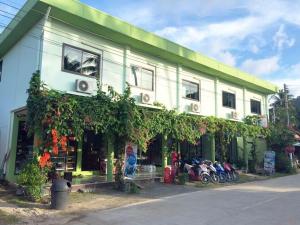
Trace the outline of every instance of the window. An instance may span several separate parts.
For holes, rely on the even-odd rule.
[[[236,105],[235,94],[234,94],[227,92],[223,91],[222,94],[223,102],[223,106],[226,107],[232,108],[235,109],[236,107]]]
[[[186,98],[199,101],[200,97],[199,99],[199,84],[197,83],[192,82],[184,80],[182,82],[183,93],[183,97]]]
[[[154,71],[150,69],[146,69],[141,67],[135,66],[131,66],[130,84],[134,86],[149,90],[154,90]]]
[[[3,64],[3,60],[1,60],[0,63],[0,81],[1,83],[2,75],[2,70]]]
[[[251,99],[250,101],[251,113],[258,114],[260,115],[261,113],[261,102],[256,100]]]
[[[100,59],[100,55],[87,51],[64,44],[63,47],[63,63],[62,67],[64,71],[66,71],[82,75],[90,76],[95,77],[99,76]]]

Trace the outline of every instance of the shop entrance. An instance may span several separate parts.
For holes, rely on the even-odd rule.
[[[94,132],[90,131],[85,131],[83,136],[82,149],[82,171],[100,171],[101,175],[106,173],[106,164],[105,160],[107,155],[107,144],[105,139],[103,135],[101,134],[95,134]]]
[[[151,140],[149,144],[146,152],[144,152],[140,149],[138,149],[137,156],[138,154],[138,159],[137,164],[140,165],[150,165],[161,166],[161,157],[162,140],[160,136],[157,136]]]
[[[180,142],[180,149],[181,159],[188,162],[192,162],[190,161],[194,158],[204,158],[204,154],[203,150],[204,150],[203,136],[201,136],[201,137],[195,145],[192,144],[186,141],[182,142]]]
[[[28,131],[25,120],[20,119],[19,121],[18,119],[18,125],[16,149],[15,171],[15,174],[19,174],[26,164],[33,159],[33,139],[34,141],[33,135],[28,135]]]

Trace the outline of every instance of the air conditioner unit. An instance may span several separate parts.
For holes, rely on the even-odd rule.
[[[141,93],[141,103],[146,104],[152,104],[153,102],[153,101],[150,95],[146,93]]]
[[[195,103],[191,103],[190,108],[191,108],[191,112],[198,113],[200,111],[200,107],[199,104]]]
[[[238,116],[237,112],[233,111],[231,113],[231,118],[235,120],[239,119],[238,118]]]
[[[78,92],[91,94],[93,90],[93,83],[90,81],[77,79],[76,82],[76,91]]]

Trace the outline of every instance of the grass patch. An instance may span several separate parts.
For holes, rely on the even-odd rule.
[[[12,225],[17,223],[18,221],[19,223],[19,218],[14,215],[10,215],[5,212],[4,211],[0,209],[0,225]]]

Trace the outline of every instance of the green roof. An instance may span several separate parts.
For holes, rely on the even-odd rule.
[[[48,6],[51,6],[50,16],[66,22],[86,31],[95,33],[118,43],[129,46],[134,49],[153,55],[166,60],[219,78],[220,79],[266,94],[270,94],[278,91],[278,87],[269,82],[263,80],[230,66],[224,64],[196,52],[145,30],[139,28],[82,3],[78,1],[74,0],[28,0],[18,14],[16,20],[12,20],[7,29],[4,30],[0,36],[0,58],[20,39],[24,36],[29,29],[33,26],[43,17],[47,10]]]

